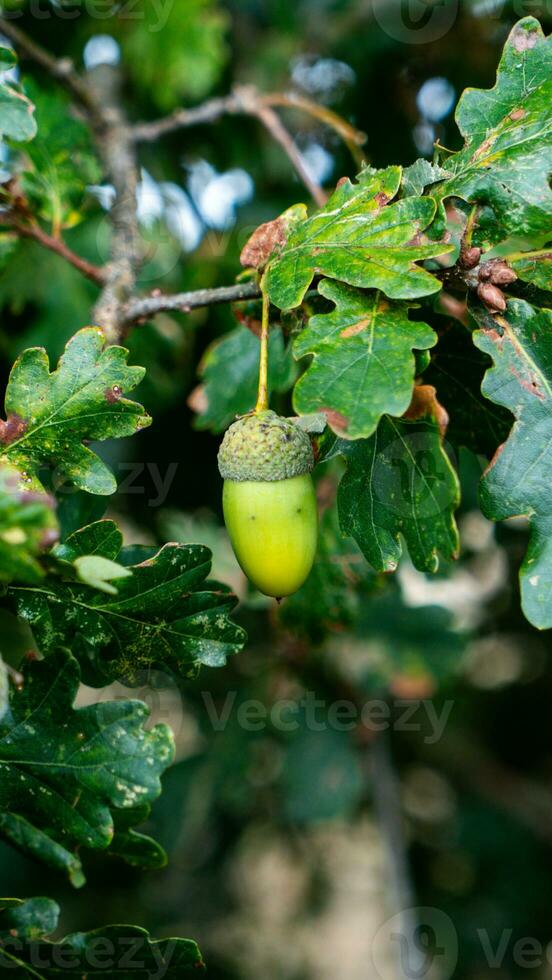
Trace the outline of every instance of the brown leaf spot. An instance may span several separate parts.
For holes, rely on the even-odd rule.
[[[28,422],[15,413],[10,413],[5,421],[0,419],[0,441],[5,445],[9,445],[21,438],[28,428]]]
[[[256,337],[261,338],[262,324],[260,320],[245,312],[236,305],[235,304],[233,310],[236,320],[252,332]]]
[[[443,406],[438,402],[435,387],[431,385],[419,385],[414,387],[412,398],[410,405],[403,417],[406,420],[414,421],[425,418],[431,418],[437,423],[442,438],[445,435],[449,420],[448,414]]]
[[[340,435],[346,433],[349,425],[349,419],[341,413],[330,408],[321,407],[320,412],[325,414],[329,425],[336,434]]]
[[[280,217],[260,225],[253,233],[241,252],[240,259],[241,265],[245,267],[252,267],[258,269],[264,267],[275,249],[284,245],[287,241],[289,224]]]
[[[361,320],[354,324],[352,324],[345,328],[340,332],[340,337],[346,338],[354,336],[364,331],[369,324],[369,320],[366,318]]]
[[[344,184],[348,182],[348,177],[344,176],[338,179],[336,186],[336,189],[340,188]]]
[[[509,116],[511,120],[516,121],[522,119],[526,114],[526,110],[520,107],[515,109],[510,112]]]
[[[545,400],[545,395],[541,390],[537,379],[532,374],[529,379],[525,377],[516,369],[515,365],[510,365],[510,371],[514,376],[522,388],[526,391],[542,400]]]
[[[111,404],[115,403],[121,399],[123,392],[121,387],[117,385],[113,385],[112,387],[109,387],[104,390],[104,396],[106,400]]]
[[[528,31],[522,28],[514,29],[512,36],[512,43],[517,52],[523,52],[532,48],[536,45],[538,38],[538,33],[535,31]]]
[[[382,207],[386,205],[391,198],[383,192],[380,192],[376,194],[374,199],[378,207]]]

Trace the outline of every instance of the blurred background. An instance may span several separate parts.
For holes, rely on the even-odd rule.
[[[149,369],[137,395],[155,419],[151,429],[102,450],[121,483],[109,511],[122,523],[128,542],[199,541],[214,550],[214,576],[233,585],[241,599],[236,618],[249,630],[250,645],[223,670],[206,670],[183,690],[163,672],[145,676],[135,695],[150,703],[153,721],[167,721],[176,733],[177,763],[168,773],[148,827],[170,853],[167,869],[143,875],[112,859],[88,861],[88,886],[79,893],[0,843],[0,893],[22,896],[49,894],[62,905],[64,933],[119,920],[145,925],[156,935],[189,935],[199,942],[213,980],[312,980],[419,977],[466,980],[552,978],[552,758],[550,638],[530,628],[519,610],[517,571],[528,540],[522,520],[494,528],[478,512],[476,484],[485,462],[463,447],[461,433],[449,433],[449,447],[463,483],[461,559],[432,578],[415,571],[406,557],[395,577],[373,574],[352,542],[340,536],[332,503],[341,467],[334,461],[318,469],[322,530],[319,559],[306,586],[280,607],[247,589],[222,526],[216,455],[222,429],[254,399],[257,341],[244,322],[259,315],[254,304],[240,311],[218,307],[141,323],[127,338],[133,361]],[[491,87],[506,34],[519,17],[532,13],[550,28],[550,0],[403,0],[169,0],[136,4],[20,2],[4,3],[35,39],[84,68],[122,59],[127,111],[133,120],[146,120],[228,91],[237,83],[307,96],[343,116],[366,135],[365,158],[376,167],[433,157],[433,143],[459,148],[453,108],[465,86]],[[142,289],[185,290],[231,283],[239,270],[239,254],[252,229],[306,196],[286,157],[256,121],[238,116],[188,128],[141,148],[140,220],[145,258]],[[38,138],[26,147],[25,191],[40,216],[92,262],[106,261],[110,196],[84,130],[50,80],[22,63],[22,79],[37,108]],[[4,375],[21,349],[39,342],[56,359],[70,335],[89,321],[96,287],[37,244],[0,237],[0,354]],[[316,180],[328,187],[359,168],[333,130],[295,109],[282,113]],[[287,414],[296,371],[287,338],[297,325],[285,323],[272,336],[273,407]],[[101,692],[83,688],[80,702],[129,695],[116,686]],[[400,938],[414,928],[416,959],[407,963]],[[61,505],[65,527],[72,527],[72,494]],[[395,918],[407,906],[419,911]]]

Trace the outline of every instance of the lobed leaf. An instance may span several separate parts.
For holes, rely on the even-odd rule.
[[[414,298],[435,293],[441,288],[439,281],[415,262],[451,252],[452,247],[438,242],[424,242],[422,234],[434,218],[435,204],[429,198],[409,197],[390,203],[399,190],[401,182],[401,167],[389,167],[379,172],[366,168],[358,176],[356,184],[344,178],[321,211],[292,227],[286,242],[273,256],[266,269],[265,280],[271,301],[282,310],[299,306],[315,274],[360,287],[381,289],[388,297],[395,299]]]
[[[509,36],[498,68],[496,84],[491,90],[467,89],[457,105],[456,120],[466,143],[465,148],[446,160],[447,179],[430,192],[439,203],[451,196],[491,205],[505,230],[522,236],[549,231],[552,217],[552,192],[548,183],[552,167],[552,41],[546,38],[538,21],[529,16],[516,23]]]
[[[39,470],[45,466],[53,466],[58,480],[69,480],[77,487],[90,493],[106,495],[116,492],[116,482],[109,469],[97,455],[82,443],[89,440],[102,440],[130,435],[150,424],[151,420],[140,404],[123,398],[123,393],[136,387],[145,373],[142,367],[129,367],[126,362],[127,352],[123,347],[105,346],[105,337],[99,328],[86,328],[79,331],[68,343],[55,371],[50,373],[48,357],[44,348],[31,348],[22,352],[11,371],[5,399],[6,421],[0,421],[0,455],[18,468],[33,489],[41,489]]]
[[[83,665],[87,682],[100,685],[116,678],[132,683],[138,671],[162,665],[191,677],[201,665],[222,666],[229,655],[242,649],[246,634],[227,617],[237,599],[224,586],[206,581],[211,569],[211,552],[203,545],[166,544],[151,557],[129,567],[131,575],[117,580],[117,594],[111,595],[77,582],[48,580],[43,587],[31,589],[14,588],[9,591],[15,599],[19,615],[29,622],[41,650],[46,654],[60,646],[69,646]],[[54,553],[65,562],[74,562],[82,556],[96,556],[126,565],[121,533],[114,522],[105,519],[74,533]]]
[[[0,967],[16,980],[53,980],[61,976],[69,980],[82,980],[87,977],[100,977],[104,980],[148,980],[155,976],[162,976],[168,980],[175,980],[204,966],[198,947],[193,941],[185,939],[169,939],[153,941],[144,929],[130,925],[107,926],[88,933],[75,933],[55,942],[46,938],[57,930],[60,910],[56,902],[47,898],[34,898],[23,901],[16,899],[0,899]]]
[[[80,680],[80,670],[76,661],[67,651],[55,650],[46,660],[26,665],[23,669],[23,686],[11,689],[8,710],[0,721],[0,834],[24,852],[58,870],[65,872],[76,887],[85,883],[78,848],[107,849],[114,836],[114,811],[134,809],[155,799],[161,791],[160,776],[173,759],[172,735],[166,726],[159,725],[146,732],[143,727],[149,713],[147,706],[137,701],[104,702],[77,709],[72,708]]]
[[[443,446],[443,432],[447,418],[435,397],[435,389],[429,386],[416,387],[411,407],[404,419],[394,419],[387,415],[382,418],[376,431],[370,438],[352,443],[340,439],[339,448],[347,460],[347,471],[338,489],[338,511],[342,531],[355,539],[369,563],[378,571],[394,571],[402,555],[401,534],[405,541],[413,564],[422,571],[437,571],[439,552],[447,559],[456,558],[459,544],[454,512],[459,503],[459,489],[457,477]]]
[[[531,532],[528,550],[520,570],[522,607],[529,621],[539,629],[552,628],[552,497],[550,493],[552,482],[552,457],[550,451],[552,443],[552,311],[535,309],[527,302],[518,299],[509,301],[505,314],[493,317],[481,306],[474,306],[472,312],[481,328],[474,336],[475,346],[491,356],[494,366],[487,371],[482,386],[483,394],[492,401],[509,409],[516,418],[508,438],[499,448],[481,482],[480,495],[482,509],[485,515],[494,520],[503,520],[511,516],[524,515],[529,519]]]
[[[415,372],[413,349],[424,350],[434,346],[438,337],[426,323],[408,320],[408,303],[390,302],[378,291],[364,292],[339,283],[324,280],[319,286],[319,293],[336,305],[331,313],[314,315],[295,341],[293,349],[296,357],[313,354],[313,361],[295,386],[293,404],[299,414],[324,413],[333,431],[347,439],[358,439],[372,434],[383,414],[401,416],[410,405]]]

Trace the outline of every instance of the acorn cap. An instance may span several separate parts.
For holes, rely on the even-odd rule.
[[[314,465],[312,445],[307,434],[290,420],[279,416],[275,412],[268,410],[244,417],[232,424],[225,434],[218,455],[219,472],[224,479],[239,482],[249,481],[270,482],[286,479],[311,472]]]

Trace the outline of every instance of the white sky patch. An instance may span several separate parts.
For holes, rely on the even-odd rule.
[[[84,49],[83,56],[85,66],[88,71],[100,65],[117,65],[120,61],[121,54],[119,45],[115,39],[109,35],[94,35],[87,43]]]
[[[164,217],[167,228],[185,251],[193,251],[199,244],[203,236],[204,228],[201,220],[194,208],[188,195],[182,188],[173,183],[165,183],[161,185],[165,206]]]
[[[318,143],[312,142],[305,147],[302,151],[303,157],[307,165],[311,179],[317,184],[322,185],[331,177],[334,167],[334,159],[331,153]]]
[[[352,86],[357,78],[354,71],[349,65],[342,61],[330,58],[317,58],[313,56],[306,55],[293,60],[291,68],[291,76],[294,83],[305,91],[323,101],[331,101],[339,96],[343,88]]]
[[[250,200],[254,192],[254,182],[248,173],[239,167],[219,174],[208,162],[202,160],[189,166],[188,188],[198,212],[207,226],[219,230],[227,230],[235,224],[238,207]]]
[[[422,117],[429,122],[434,123],[440,122],[451,112],[456,100],[455,90],[451,83],[444,77],[434,77],[425,81],[418,91],[416,99],[418,109]]]

